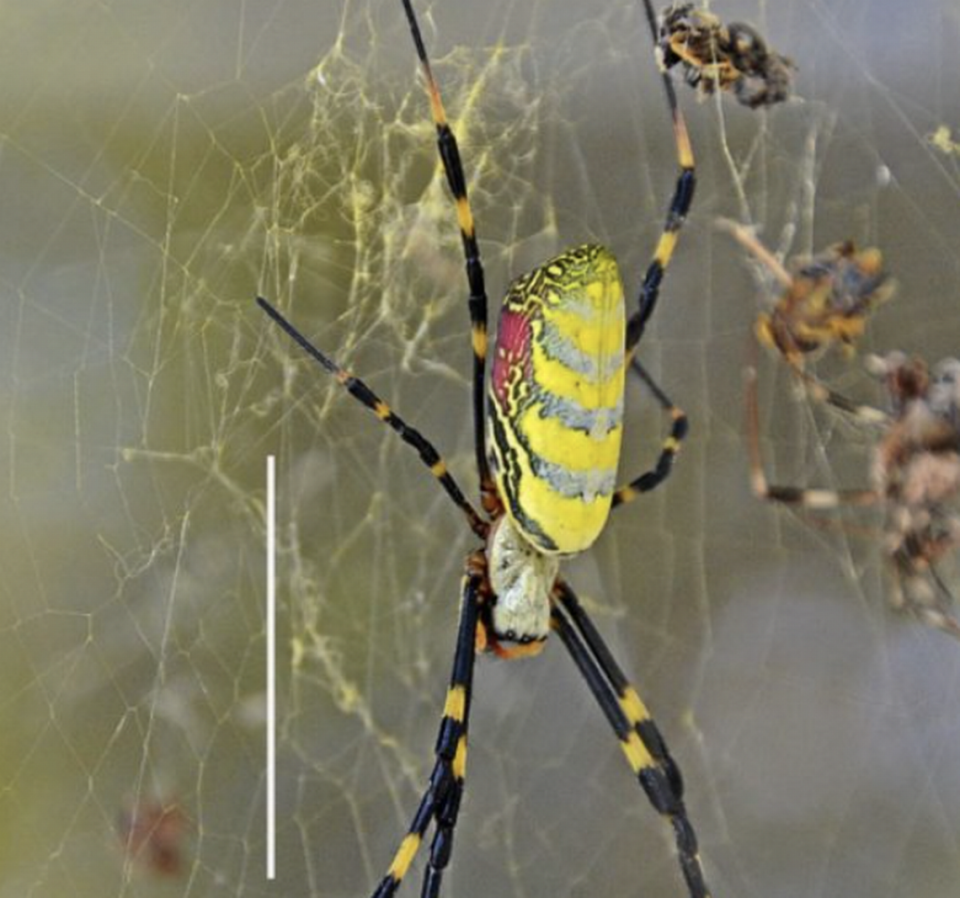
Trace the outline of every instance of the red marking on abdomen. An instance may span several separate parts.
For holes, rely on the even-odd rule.
[[[531,333],[530,320],[526,315],[503,309],[500,316],[496,343],[493,356],[491,380],[491,391],[498,405],[502,408],[506,407],[511,380],[518,366],[522,366],[522,377],[530,376],[532,362],[530,353]]]

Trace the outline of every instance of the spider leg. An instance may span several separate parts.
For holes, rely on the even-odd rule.
[[[757,237],[754,229],[743,225],[729,218],[719,217],[715,223],[716,227],[731,234],[739,243],[761,263],[778,283],[782,289],[789,289],[793,282],[793,278],[780,261]]]
[[[616,695],[621,708],[649,753],[664,770],[676,795],[681,798],[685,789],[679,768],[671,756],[662,735],[636,691],[631,685],[571,588],[566,582],[561,580],[557,583],[555,595],[566,613],[570,617]]]
[[[463,793],[467,750],[467,733],[476,651],[479,597],[483,575],[470,573],[464,578],[458,633],[452,671],[435,748],[436,761],[428,785],[406,835],[397,850],[387,872],[373,893],[373,898],[386,898],[395,894],[409,869],[431,822],[435,822],[435,833],[431,844],[429,861],[424,874],[422,898],[435,898],[439,893],[442,877],[452,852],[453,837]]]
[[[685,121],[679,107],[671,74],[661,65],[661,77],[672,121],[678,165],[680,169],[664,226],[652,259],[647,268],[640,291],[637,311],[631,315],[627,323],[626,349],[629,354],[640,340],[658,299],[661,282],[675,250],[681,228],[692,203],[696,182],[694,157]],[[658,47],[659,37],[657,17],[650,0],[642,0],[654,44]]]
[[[775,485],[769,485],[764,470],[759,438],[759,418],[756,383],[757,379],[756,369],[751,367],[745,371],[746,391],[746,409],[751,485],[755,494],[762,499],[819,511],[834,509],[842,505],[853,505],[862,506],[875,504],[883,498],[875,489],[832,490]]]
[[[641,494],[652,490],[661,484],[671,473],[674,461],[688,430],[688,420],[684,412],[674,404],[635,357],[632,361],[632,367],[649,387],[663,410],[672,420],[671,432],[662,443],[661,451],[655,466],[626,485],[617,489],[613,496],[612,503],[613,508],[632,501]]]
[[[495,491],[490,473],[485,444],[485,401],[484,392],[487,345],[487,300],[483,269],[471,207],[467,195],[466,180],[456,138],[447,120],[438,85],[434,77],[416,17],[410,0],[402,0],[404,9],[427,86],[433,119],[436,127],[438,151],[456,207],[465,261],[465,267],[469,288],[468,307],[471,321],[473,360],[473,406],[475,451],[482,496],[493,496]]]
[[[623,679],[622,694],[609,682],[602,664],[585,644],[586,632],[581,636],[562,609],[554,604],[551,614],[551,625],[557,632],[618,739],[629,764],[654,809],[671,823],[674,832],[680,866],[691,898],[709,898],[710,893],[704,877],[696,834],[689,820],[680,791],[675,787],[682,784],[672,759],[667,766],[656,757],[640,733],[641,725],[650,741],[665,758],[669,756],[656,728],[635,691]],[[591,638],[599,646],[604,645],[591,626]],[[604,647],[603,652],[610,661],[609,651]],[[567,605],[561,591],[561,604]]]
[[[353,376],[315,346],[266,299],[257,296],[257,303],[270,317],[283,330],[327,371],[356,399],[369,409],[384,423],[393,429],[403,441],[415,449],[423,461],[451,499],[463,512],[471,529],[481,538],[485,538],[488,526],[464,495],[458,484],[448,470],[445,461],[430,441],[417,430],[406,423],[361,380]]]
[[[829,388],[818,379],[803,369],[796,372],[802,380],[807,392],[813,399],[830,405],[858,420],[870,425],[889,426],[891,422],[890,415],[885,412],[870,405],[858,403]]]

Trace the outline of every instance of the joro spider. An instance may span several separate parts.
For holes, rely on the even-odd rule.
[[[687,428],[687,419],[632,357],[658,300],[659,288],[695,191],[694,157],[669,73],[660,72],[673,125],[679,172],[664,227],[641,286],[638,308],[627,318],[621,276],[613,254],[603,246],[588,244],[567,250],[512,283],[502,305],[488,393],[484,394],[487,354],[487,298],[477,237],[458,145],[449,124],[410,0],[402,1],[426,85],[442,164],[455,202],[466,267],[473,350],[472,409],[482,514],[466,497],[431,442],[397,415],[367,386],[310,343],[284,316],[262,297],[257,300],[266,313],[350,393],[415,449],[482,543],[465,560],[458,631],[451,674],[435,748],[435,763],[419,805],[374,898],[394,895],[407,873],[432,823],[434,828],[421,894],[436,898],[450,857],[464,789],[469,716],[476,654],[485,650],[507,660],[539,654],[551,629],[557,633],[603,712],[648,800],[673,828],[680,866],[690,898],[709,898],[696,836],[684,806],[682,777],[654,721],[559,570],[560,560],[586,550],[599,536],[612,509],[656,487],[667,478]],[[631,361],[673,423],[653,467],[617,490],[615,480],[621,444],[625,371]],[[648,0],[642,3],[655,43],[658,25]]]

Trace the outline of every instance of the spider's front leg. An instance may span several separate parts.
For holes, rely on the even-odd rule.
[[[484,581],[483,560],[474,555],[468,561],[468,571],[463,580],[461,610],[453,666],[435,749],[436,761],[426,789],[406,835],[400,845],[387,872],[373,894],[373,898],[386,898],[395,894],[411,865],[431,823],[435,824],[435,833],[431,843],[429,860],[424,875],[422,894],[425,898],[435,898],[439,894],[442,877],[451,856],[454,833],[464,789],[467,748],[467,732],[475,661],[480,595]]]
[[[630,316],[627,326],[626,350],[631,353],[640,341],[658,300],[662,282],[675,251],[683,224],[692,204],[696,183],[696,171],[694,155],[684,118],[679,106],[670,72],[661,65],[661,79],[670,116],[672,121],[675,150],[679,171],[663,228],[652,258],[647,267],[639,293],[637,310]],[[654,46],[658,46],[659,32],[657,17],[649,0],[643,2]]]

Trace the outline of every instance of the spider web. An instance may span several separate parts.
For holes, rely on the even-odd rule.
[[[452,653],[462,557],[474,545],[458,515],[409,450],[272,330],[252,302],[257,290],[284,305],[298,325],[435,441],[463,486],[475,490],[468,402],[469,343],[459,240],[406,27],[397,2],[186,2],[148,5],[104,2],[7,4],[2,36],[0,351],[3,444],[0,639],[2,673],[0,896],[365,895],[377,883],[412,815],[427,773]],[[717,13],[754,22],[799,65],[798,100],[763,115],[680,91],[697,155],[700,189],[641,356],[693,423],[675,475],[659,492],[619,511],[594,550],[567,566],[570,578],[652,708],[686,776],[689,806],[716,896],[955,895],[960,875],[960,656],[956,643],[888,611],[873,519],[827,530],[754,501],[747,483],[741,372],[762,291],[741,250],[714,225],[720,215],[760,224],[771,247],[802,254],[847,237],[881,246],[900,291],[873,319],[863,351],[908,350],[933,360],[958,351],[960,152],[960,15],[950,2],[730,3]],[[508,280],[568,244],[597,239],[615,248],[629,282],[636,285],[658,235],[677,164],[639,4],[497,2],[476,15],[468,2],[418,4],[424,34],[462,149],[494,306]],[[557,643],[534,663],[479,662],[467,793],[447,895],[683,895],[670,834],[630,779],[616,743]],[[796,397],[781,365],[761,360],[761,412],[768,463],[780,482],[862,486],[867,475],[869,438]],[[264,880],[264,457],[278,455],[280,609],[278,882]],[[629,385],[624,477],[650,464],[665,423],[640,383]],[[877,399],[859,365],[827,357],[819,371],[861,398]]]

